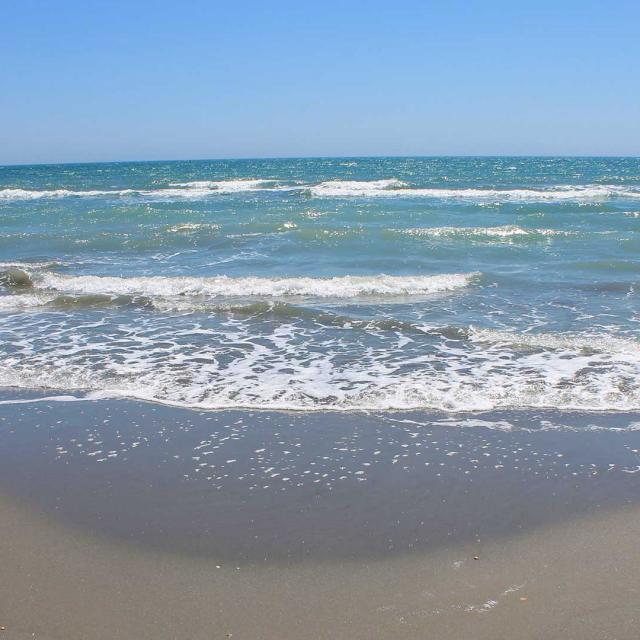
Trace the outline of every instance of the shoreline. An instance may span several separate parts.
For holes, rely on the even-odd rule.
[[[635,430],[639,414],[604,415],[520,412],[446,416],[422,412],[399,415],[261,413],[244,411],[200,412],[126,400],[55,402],[44,400],[33,405],[0,405],[0,489],[47,513],[98,534],[145,546],[243,564],[276,564],[317,559],[341,561],[431,550],[443,545],[511,534],[593,510],[638,502],[640,431]]]
[[[639,472],[640,431],[631,429],[640,416],[518,412],[452,417],[410,413],[403,417],[239,411],[210,413],[124,400],[57,402],[42,397],[35,404],[0,404],[0,616],[1,638],[53,640],[249,638],[253,639],[346,637],[358,639],[486,638],[595,640],[636,638],[639,560],[634,548],[640,529]]]
[[[65,391],[58,389],[32,389],[19,386],[0,386],[0,406],[11,405],[25,405],[46,402],[68,403],[73,402],[127,402],[203,414],[216,414],[235,413],[297,415],[313,416],[319,414],[340,416],[349,415],[365,417],[376,417],[385,416],[391,421],[395,416],[420,415],[451,420],[452,424],[461,419],[483,418],[483,416],[503,414],[515,417],[529,413],[540,414],[561,414],[567,416],[626,416],[635,415],[640,420],[640,407],[607,408],[570,406],[559,409],[551,406],[524,405],[517,407],[500,406],[480,409],[446,409],[420,406],[373,408],[343,407],[311,408],[282,407],[278,406],[266,408],[262,405],[250,406],[201,406],[197,404],[192,405],[147,397],[81,389],[72,389]],[[640,421],[634,427],[625,430],[640,429]],[[527,430],[522,424],[517,424],[519,429]],[[535,431],[541,431],[545,428],[536,428]]]

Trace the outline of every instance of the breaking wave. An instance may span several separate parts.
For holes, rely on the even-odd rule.
[[[182,183],[173,183],[166,187],[154,189],[143,189],[79,190],[64,189],[46,190],[29,190],[17,188],[6,188],[0,190],[0,201],[23,200],[55,199],[72,197],[77,198],[109,198],[138,197],[146,199],[199,199],[217,195],[270,190],[288,190],[292,188],[281,184],[275,180],[260,180],[241,179],[222,181],[197,181]]]
[[[611,185],[593,185],[559,186],[543,189],[520,189],[466,188],[452,189],[411,187],[407,183],[394,179],[371,181],[327,181],[308,188],[310,194],[317,197],[409,197],[445,199],[504,201],[578,201],[614,198],[640,198],[640,188]]]
[[[158,276],[125,278],[93,276],[70,276],[47,273],[38,276],[35,283],[38,287],[79,294],[106,294],[160,296],[176,296],[243,297],[256,296],[265,297],[304,296],[324,298],[349,298],[365,296],[401,296],[426,294],[457,289],[468,286],[479,274],[449,274],[425,276],[341,276],[329,278],[295,277],[291,278],[233,277],[226,276],[206,277],[168,277]]]
[[[63,306],[87,306],[93,301],[97,304],[105,304],[110,300],[116,304],[123,304],[128,300],[140,305],[140,300],[152,300],[155,307],[165,309],[204,309],[203,300],[222,298],[266,298],[303,297],[329,299],[344,299],[368,297],[393,297],[416,296],[457,290],[468,286],[479,277],[478,273],[419,276],[340,276],[328,278],[298,277],[277,278],[216,276],[212,277],[171,277],[159,276],[137,277],[75,276],[46,272],[29,272],[15,268],[0,273],[0,283],[11,289],[28,290],[29,294],[21,293],[0,297],[0,308],[7,309],[46,305]]]
[[[202,199],[216,196],[253,192],[297,192],[318,198],[387,197],[403,197],[501,202],[589,201],[615,198],[640,199],[640,187],[611,185],[561,185],[540,189],[454,188],[427,188],[414,186],[394,178],[373,181],[331,180],[315,184],[269,179],[247,179],[212,181],[206,180],[171,183],[167,186],[152,189],[146,188],[75,190],[65,188],[41,190],[10,188],[0,189],[0,201],[12,201],[69,198],[133,198],[169,200],[192,199]]]

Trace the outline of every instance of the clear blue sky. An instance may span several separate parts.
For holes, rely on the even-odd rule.
[[[411,0],[352,2],[287,0],[266,2],[67,0],[52,1],[4,0],[0,13],[0,163],[277,156],[494,154],[640,155],[640,1],[598,2],[592,0],[440,2]]]

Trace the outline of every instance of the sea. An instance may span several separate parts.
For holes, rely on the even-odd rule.
[[[423,410],[447,413],[531,409],[607,412],[640,410],[640,158],[470,157],[419,158],[337,158],[143,162],[0,167],[0,388],[19,394],[36,390],[54,398],[127,398],[198,409],[385,412]]]

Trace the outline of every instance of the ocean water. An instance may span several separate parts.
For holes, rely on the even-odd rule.
[[[128,397],[197,408],[390,411],[397,410],[476,411],[531,408],[613,411],[640,410],[640,158],[355,158],[125,163],[0,168],[0,387],[102,397]]]

